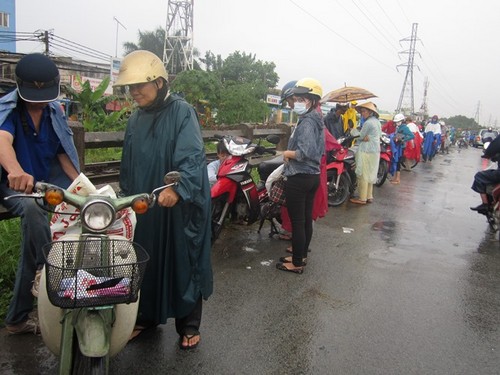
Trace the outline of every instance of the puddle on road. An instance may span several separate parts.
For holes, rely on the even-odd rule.
[[[372,230],[381,232],[382,238],[387,241],[393,240],[396,230],[396,222],[392,221],[377,221],[379,222],[375,222],[372,226]]]

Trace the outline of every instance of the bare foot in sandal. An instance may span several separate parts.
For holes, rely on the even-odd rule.
[[[200,334],[196,334],[188,335],[187,334],[180,337],[179,344],[180,349],[184,350],[188,350],[193,349],[197,347],[201,339]]]

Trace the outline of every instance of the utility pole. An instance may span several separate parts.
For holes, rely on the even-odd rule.
[[[408,40],[410,43],[410,49],[399,53],[402,54],[408,54],[408,60],[406,64],[399,64],[396,68],[403,66],[407,68],[405,77],[403,85],[397,107],[396,112],[401,112],[412,115],[415,113],[414,106],[413,74],[414,61],[415,49],[415,45],[417,40],[417,33],[418,23],[412,23],[412,33],[410,38],[405,38],[400,40],[400,44],[403,41],[407,42]]]
[[[479,121],[480,107],[480,102],[479,100],[476,108],[476,111],[474,117],[475,122],[479,125]]]
[[[193,69],[193,16],[194,0],[182,1],[168,0],[167,18],[163,58],[163,61],[169,73],[174,76],[181,71]]]
[[[123,27],[126,31],[128,29],[115,17],[113,17],[114,21],[116,21],[116,32],[115,49],[115,57],[117,57],[117,53],[118,39],[118,34],[119,26]]]

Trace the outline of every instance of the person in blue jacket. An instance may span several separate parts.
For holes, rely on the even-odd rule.
[[[396,125],[396,132],[390,136],[391,140],[392,157],[391,172],[395,177],[391,181],[392,184],[400,184],[400,177],[401,165],[404,158],[404,151],[407,142],[413,140],[415,136],[414,135],[409,128],[406,123],[405,116],[399,113],[394,116],[393,121]]]
[[[0,164],[1,168],[0,191],[0,198],[11,213],[21,218],[22,237],[20,254],[13,294],[5,320],[8,334],[37,333],[38,329],[35,319],[30,317],[33,307],[34,297],[38,294],[37,286],[44,261],[42,246],[51,241],[51,235],[47,213],[31,199],[16,199],[3,201],[4,197],[12,195],[18,192],[31,193],[36,181],[44,181],[66,188],[79,174],[78,155],[73,141],[72,132],[67,123],[59,104],[55,102],[60,93],[60,75],[55,63],[44,55],[36,53],[24,56],[18,63],[15,70],[17,89],[0,99]]]

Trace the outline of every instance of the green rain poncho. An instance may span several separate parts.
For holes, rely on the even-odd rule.
[[[141,290],[138,320],[139,324],[165,324],[168,317],[183,318],[191,312],[200,295],[206,300],[211,294],[213,289],[213,278],[211,266],[210,230],[210,190],[207,172],[204,145],[196,115],[192,107],[179,97],[171,95],[160,106],[153,111],[138,109],[129,120],[125,134],[120,176],[120,187],[123,194],[127,195],[150,192],[155,188],[163,185],[163,176],[170,171],[180,171],[182,181],[174,188],[181,198],[173,208],[165,208],[157,205],[144,214],[138,215],[134,241],[143,246],[150,256]]]

